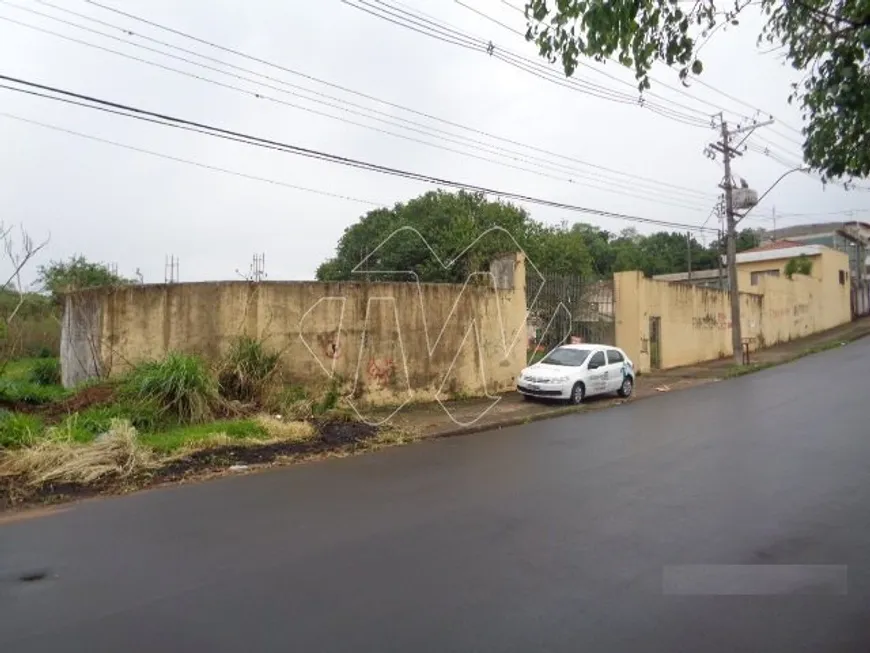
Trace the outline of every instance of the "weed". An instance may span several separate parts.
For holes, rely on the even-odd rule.
[[[173,352],[160,361],[140,364],[129,373],[122,386],[122,395],[131,400],[157,406],[162,413],[177,419],[179,423],[188,424],[203,423],[213,416],[212,408],[217,398],[217,384],[204,363],[199,357]]]
[[[43,431],[42,421],[37,417],[25,414],[3,411],[0,415],[0,448],[16,448],[26,446],[35,440]]]
[[[46,359],[54,357],[54,355],[52,351],[49,347],[45,346],[40,346],[34,353],[36,358],[42,359]]]
[[[91,483],[107,476],[119,478],[127,477],[152,466],[153,460],[150,451],[140,446],[136,431],[127,421],[115,420],[106,434],[95,442],[83,445],[68,441],[52,439],[43,439],[31,445],[6,455],[0,468],[0,476],[23,478],[27,484],[36,486],[48,483]]]
[[[255,421],[273,438],[281,440],[303,441],[311,439],[317,435],[316,429],[311,423],[303,421],[285,421],[264,415],[258,415]]]
[[[68,391],[58,386],[44,386],[26,381],[18,381],[0,377],[0,400],[12,403],[21,403],[33,405],[46,404],[63,398],[69,395]]]
[[[341,397],[339,381],[334,378],[331,383],[329,388],[320,400],[313,403],[311,410],[314,415],[321,415],[336,408]]]
[[[42,386],[60,385],[61,381],[61,369],[59,360],[55,358],[40,358],[35,361],[30,371],[29,379],[31,383]]]
[[[94,406],[68,416],[61,425],[61,428],[81,435],[72,438],[81,441],[87,441],[108,431],[111,427],[113,420],[123,419],[128,421],[140,432],[151,432],[167,425],[165,417],[153,402],[139,401],[123,401],[123,402],[99,406]]]
[[[221,365],[218,376],[220,392],[225,398],[246,402],[258,402],[262,401],[267,385],[277,368],[279,360],[279,354],[267,352],[261,342],[243,335],[235,340]]]

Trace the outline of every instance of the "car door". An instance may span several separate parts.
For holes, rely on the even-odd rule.
[[[607,392],[615,392],[619,390],[622,385],[625,374],[625,358],[619,350],[615,349],[608,349],[606,353],[607,356],[608,382]]]
[[[600,394],[607,391],[607,386],[609,374],[605,354],[603,350],[596,350],[590,357],[587,366],[587,395],[591,395]]]

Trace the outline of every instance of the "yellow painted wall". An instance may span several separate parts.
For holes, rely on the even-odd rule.
[[[525,264],[521,254],[499,262],[512,290],[476,285],[392,283],[244,282],[194,283],[130,287],[74,293],[67,297],[65,316],[64,381],[69,384],[82,380],[97,358],[103,374],[118,375],[138,362],[158,359],[173,350],[199,354],[215,363],[239,334],[261,338],[269,350],[281,353],[282,366],[294,383],[327,384],[333,370],[344,383],[345,390],[370,403],[394,403],[409,399],[431,399],[463,393],[480,395],[512,388],[526,358]]]
[[[667,369],[732,355],[730,297],[729,292],[646,279],[639,271],[615,274],[616,314],[616,342],[635,362],[642,372],[650,371],[650,317],[659,316],[661,323],[660,368]],[[847,269],[848,257],[834,250],[826,250],[815,258],[814,276],[795,275],[793,279],[769,277],[762,278],[756,286],[750,286],[750,271],[769,268],[773,261],[740,265],[738,287],[747,291],[740,294],[742,335],[755,339],[756,346],[767,346],[805,336],[848,322],[851,318],[849,284],[839,284],[839,269]]]
[[[750,276],[751,272],[758,272],[776,269],[780,272],[780,278],[785,277],[785,268],[791,256],[779,259],[773,259],[761,261],[755,261],[738,263],[738,270],[747,275],[747,287],[750,283],[751,278]],[[823,273],[821,261],[822,255],[807,256],[813,263],[813,267],[810,276],[817,279],[821,279]]]

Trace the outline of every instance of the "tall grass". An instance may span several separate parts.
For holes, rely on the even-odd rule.
[[[29,377],[30,382],[44,386],[61,385],[61,369],[59,360],[55,358],[39,358],[34,361]]]
[[[262,402],[268,384],[278,366],[279,354],[267,352],[261,342],[245,335],[235,340],[221,365],[218,375],[220,392],[225,398],[245,402]]]
[[[122,395],[129,399],[157,406],[161,412],[174,418],[182,424],[192,424],[207,421],[213,417],[213,408],[218,397],[217,384],[206,365],[199,357],[173,352],[160,361],[144,363],[137,366],[128,374],[122,386]]]
[[[0,411],[0,449],[23,447],[33,442],[43,431],[43,423],[38,417],[30,415],[5,411]]]

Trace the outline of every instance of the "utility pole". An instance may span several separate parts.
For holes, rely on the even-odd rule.
[[[714,159],[716,151],[723,156],[724,179],[720,186],[724,192],[727,241],[726,259],[728,275],[731,308],[732,342],[734,361],[736,365],[742,365],[742,339],[740,313],[740,301],[736,260],[736,227],[737,223],[734,204],[734,185],[731,168],[732,159],[736,156],[741,156],[743,152],[739,149],[742,144],[756,128],[773,123],[772,119],[763,123],[754,122],[746,127],[738,127],[730,132],[723,113],[719,113],[720,129],[720,141],[709,145],[706,153]],[[750,132],[735,146],[730,145],[732,137],[745,132]]]
[[[733,207],[733,182],[731,174],[731,160],[734,154],[730,144],[731,135],[728,131],[727,123],[722,116],[721,123],[721,141],[717,149],[722,152],[725,176],[722,186],[725,194],[725,204],[727,239],[727,262],[731,308],[732,342],[734,360],[737,365],[742,364],[742,339],[740,315],[740,303],[736,262],[736,224]]]
[[[692,261],[691,238],[691,233],[687,231],[686,237],[687,239],[687,257],[688,265],[687,263],[688,273],[687,279],[690,284],[691,283],[692,277]]]
[[[772,217],[773,229],[772,227],[773,233],[773,240],[775,243],[776,239],[776,210],[774,205],[772,208]]]

